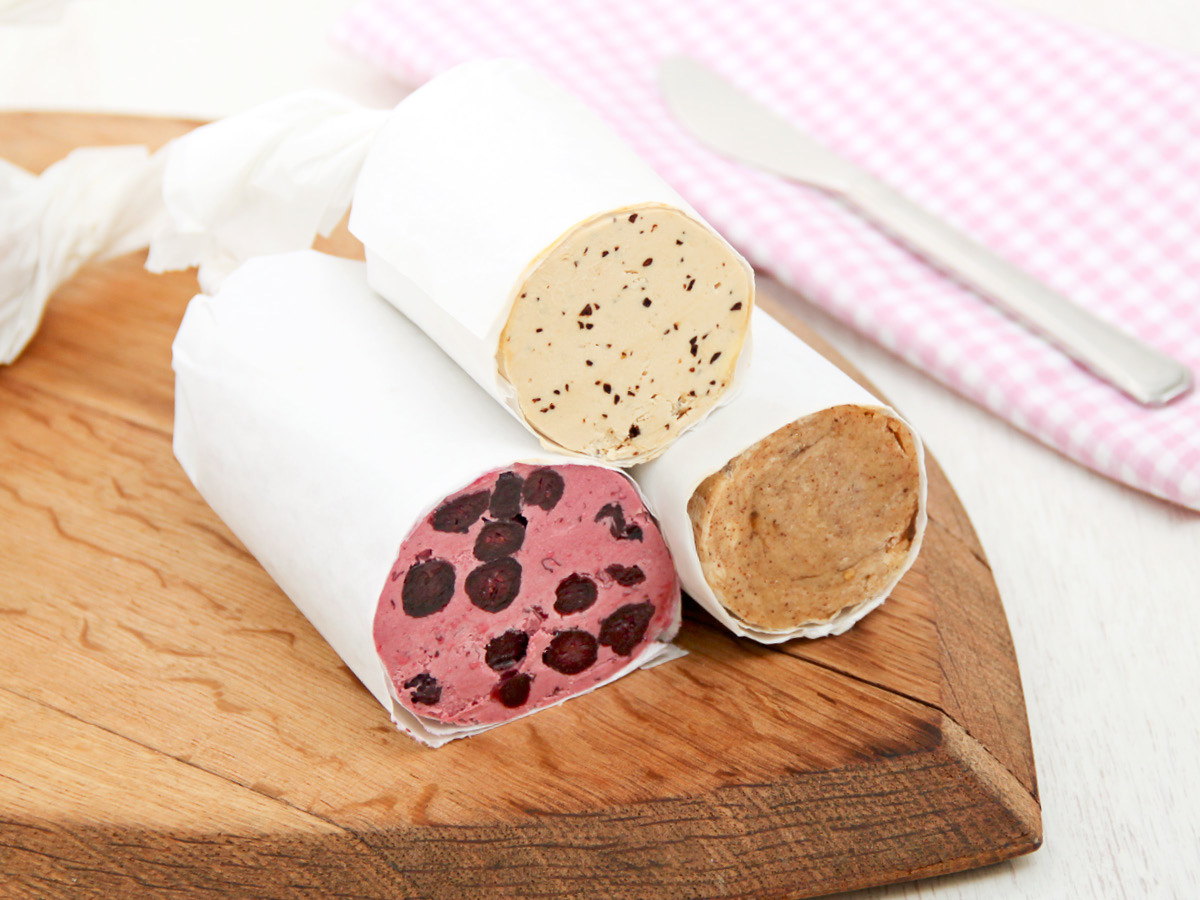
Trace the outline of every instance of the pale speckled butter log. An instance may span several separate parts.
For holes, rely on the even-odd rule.
[[[199,295],[191,302],[173,346],[176,381],[175,453],[199,491],[405,732],[433,747],[495,725],[446,724],[414,714],[401,699],[376,650],[372,627],[387,584],[399,586],[398,550],[408,534],[447,498],[484,475],[520,462],[598,473],[596,478],[617,480],[641,502],[631,481],[621,472],[547,452],[412,324],[367,288],[363,264],[306,251],[250,260],[226,280],[216,298]],[[599,686],[673,650],[657,639],[635,649]],[[668,641],[679,623],[678,584],[663,544],[660,574],[673,585],[665,627],[655,636]]]
[[[736,400],[720,409],[651,462],[632,470],[667,536],[685,591],[734,633],[766,643],[841,633],[881,604],[917,557],[925,529],[927,480],[921,439],[903,419],[762,310],[754,311],[755,355]]]
[[[371,285],[403,310],[478,382],[551,448],[628,466],[651,458],[726,398],[750,355],[745,343],[754,293],[752,268],[592,111],[523,62],[492,60],[465,64],[432,80],[408,97],[387,118],[372,143],[356,186],[349,228],[364,243]]]

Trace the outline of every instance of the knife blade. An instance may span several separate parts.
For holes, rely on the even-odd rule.
[[[822,190],[837,197],[925,260],[1008,313],[1106,382],[1145,406],[1161,406],[1190,390],[1194,379],[1188,367],[1096,316],[911,201],[848,160],[844,159],[741,91],[711,69],[685,56],[667,57],[659,67],[659,87],[670,111],[696,138],[723,155]]]

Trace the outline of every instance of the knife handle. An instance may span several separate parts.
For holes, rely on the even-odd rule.
[[[1100,319],[1011,264],[882,183],[863,179],[841,197],[922,257],[1026,323],[1063,352],[1141,404],[1149,406],[1162,405],[1190,389],[1193,375],[1186,366]]]

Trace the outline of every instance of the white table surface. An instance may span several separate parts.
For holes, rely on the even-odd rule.
[[[1200,634],[1200,517],[1094,475],[957,396],[795,298],[796,307],[879,386],[920,429],[950,478],[980,534],[1004,601],[1023,676],[1042,801],[1045,845],[1031,856],[975,872],[860,892],[854,898],[1025,898],[1200,897],[1200,665],[1195,644]],[[300,87],[329,87],[373,106],[390,106],[408,90],[331,46],[328,29],[352,0],[74,0],[48,25],[0,24],[0,109],[95,111],[218,117]],[[1012,5],[1183,52],[1200,53],[1200,0],[1006,0]],[[22,3],[0,0],[0,14]]]

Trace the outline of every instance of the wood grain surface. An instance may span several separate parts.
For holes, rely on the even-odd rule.
[[[196,285],[192,273],[150,276],[137,254],[86,267],[54,296],[41,331],[22,358],[0,377],[0,898],[366,898],[401,897],[798,898],[978,867],[1034,850],[1041,842],[1040,808],[1021,685],[1005,616],[983,551],[952,488],[931,460],[930,525],[921,557],[884,606],[843,637],[766,647],[735,639],[690,605],[680,642],[691,655],[503,728],[431,752],[394,731],[385,714],[193,489],[171,454],[172,402],[171,339]],[[0,115],[0,155],[37,171],[78,145],[162,142],[192,126],[184,121],[39,114]],[[343,232],[323,247],[353,256],[358,249]],[[787,324],[821,347],[800,323]]]

